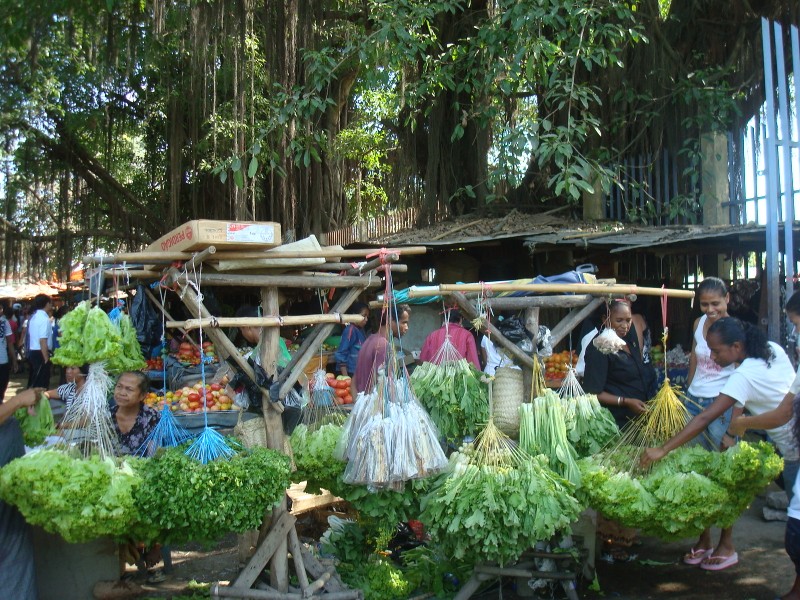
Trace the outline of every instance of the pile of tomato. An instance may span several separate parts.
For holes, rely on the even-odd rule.
[[[351,383],[351,377],[341,375],[337,376],[332,373],[326,373],[326,383],[332,388],[335,395],[334,401],[337,405],[352,404],[353,400],[350,389]]]
[[[563,380],[570,366],[574,367],[577,363],[578,357],[577,352],[566,350],[552,355],[544,359],[545,367],[545,379],[551,381],[558,381]]]

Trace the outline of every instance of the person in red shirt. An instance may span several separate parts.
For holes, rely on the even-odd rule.
[[[362,345],[358,355],[355,371],[351,381],[351,394],[355,400],[358,393],[369,391],[375,384],[375,374],[386,362],[389,353],[388,338],[388,328],[385,320],[382,320],[378,331],[368,337]],[[391,319],[391,330],[393,338],[401,338],[408,330],[411,310],[407,304],[397,305],[397,316]]]
[[[419,358],[419,362],[435,362],[441,358],[437,356],[447,337],[460,356],[474,365],[476,369],[481,370],[476,341],[472,333],[462,326],[462,317],[460,311],[456,309],[447,309],[444,314],[444,323],[440,328],[430,333],[425,340]]]

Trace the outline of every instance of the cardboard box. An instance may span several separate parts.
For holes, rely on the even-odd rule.
[[[272,222],[263,222],[245,221],[235,222],[212,220],[192,220],[172,230],[148,246],[147,251],[175,252],[200,250],[212,245],[221,250],[254,250],[279,246],[281,242],[281,233],[280,224]]]

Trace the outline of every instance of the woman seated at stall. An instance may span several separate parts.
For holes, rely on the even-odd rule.
[[[369,314],[369,308],[367,304],[362,302],[355,302],[349,310],[348,314],[360,315],[364,319],[358,323],[349,323],[343,330],[339,346],[334,356],[336,363],[336,369],[339,374],[343,376],[352,376],[354,375],[360,349],[367,337],[366,326],[368,322]]]
[[[754,417],[776,409],[786,397],[795,376],[791,363],[784,350],[776,344],[768,341],[764,333],[757,327],[730,317],[716,320],[708,329],[707,342],[711,352],[711,357],[719,366],[738,365],[725,384],[715,400],[693,419],[678,433],[660,447],[647,449],[641,461],[643,468],[664,457],[670,452],[693,439],[706,430],[709,424],[735,405],[740,409],[747,409]],[[705,550],[705,559],[699,564],[702,569],[717,571],[737,564],[738,558],[732,539],[732,528],[723,530],[716,548],[711,547],[709,534],[704,532],[696,548]],[[789,423],[766,430],[770,437],[784,457],[786,471],[797,473],[798,452]],[[729,431],[722,439],[722,449],[735,445],[736,441]],[[790,489],[793,482],[788,482]]]
[[[126,371],[120,375],[114,389],[114,396],[115,405],[111,410],[112,417],[119,444],[119,453],[123,455],[132,455],[136,453],[156,426],[159,420],[159,413],[144,403],[145,398],[149,390],[149,381],[146,375],[140,371]]]

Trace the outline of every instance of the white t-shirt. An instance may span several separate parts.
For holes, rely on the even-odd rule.
[[[753,415],[758,415],[776,408],[786,395],[795,376],[793,367],[783,348],[772,342],[768,342],[775,355],[768,366],[764,360],[755,358],[747,358],[732,373],[720,392],[736,400],[737,404],[744,407]],[[794,443],[792,432],[792,420],[779,428],[766,430],[786,460],[798,460],[798,450]]]
[[[39,309],[35,313],[29,320],[28,325],[28,351],[41,351],[40,339],[45,338],[49,345],[52,335],[52,325],[49,316],[45,310]],[[52,348],[48,349],[52,352]]]
[[[576,366],[576,374],[581,377],[584,375],[585,369],[585,354],[588,346],[597,334],[599,330],[595,327],[581,339],[581,348]]]
[[[8,346],[8,339],[12,337],[13,335],[10,324],[4,316],[0,316],[0,364],[5,364],[9,363]]]
[[[695,347],[694,352],[696,360],[696,368],[692,382],[687,391],[697,398],[715,398],[735,369],[735,365],[731,364],[724,368],[721,367],[711,359],[711,352],[703,333],[704,327],[707,320],[707,315],[702,315],[699,321],[694,334]]]
[[[494,343],[490,340],[488,336],[484,336],[481,340],[481,348],[485,350],[487,359],[486,365],[483,371],[490,376],[494,376],[497,368],[502,367],[520,368],[509,357],[502,352],[498,351]]]

